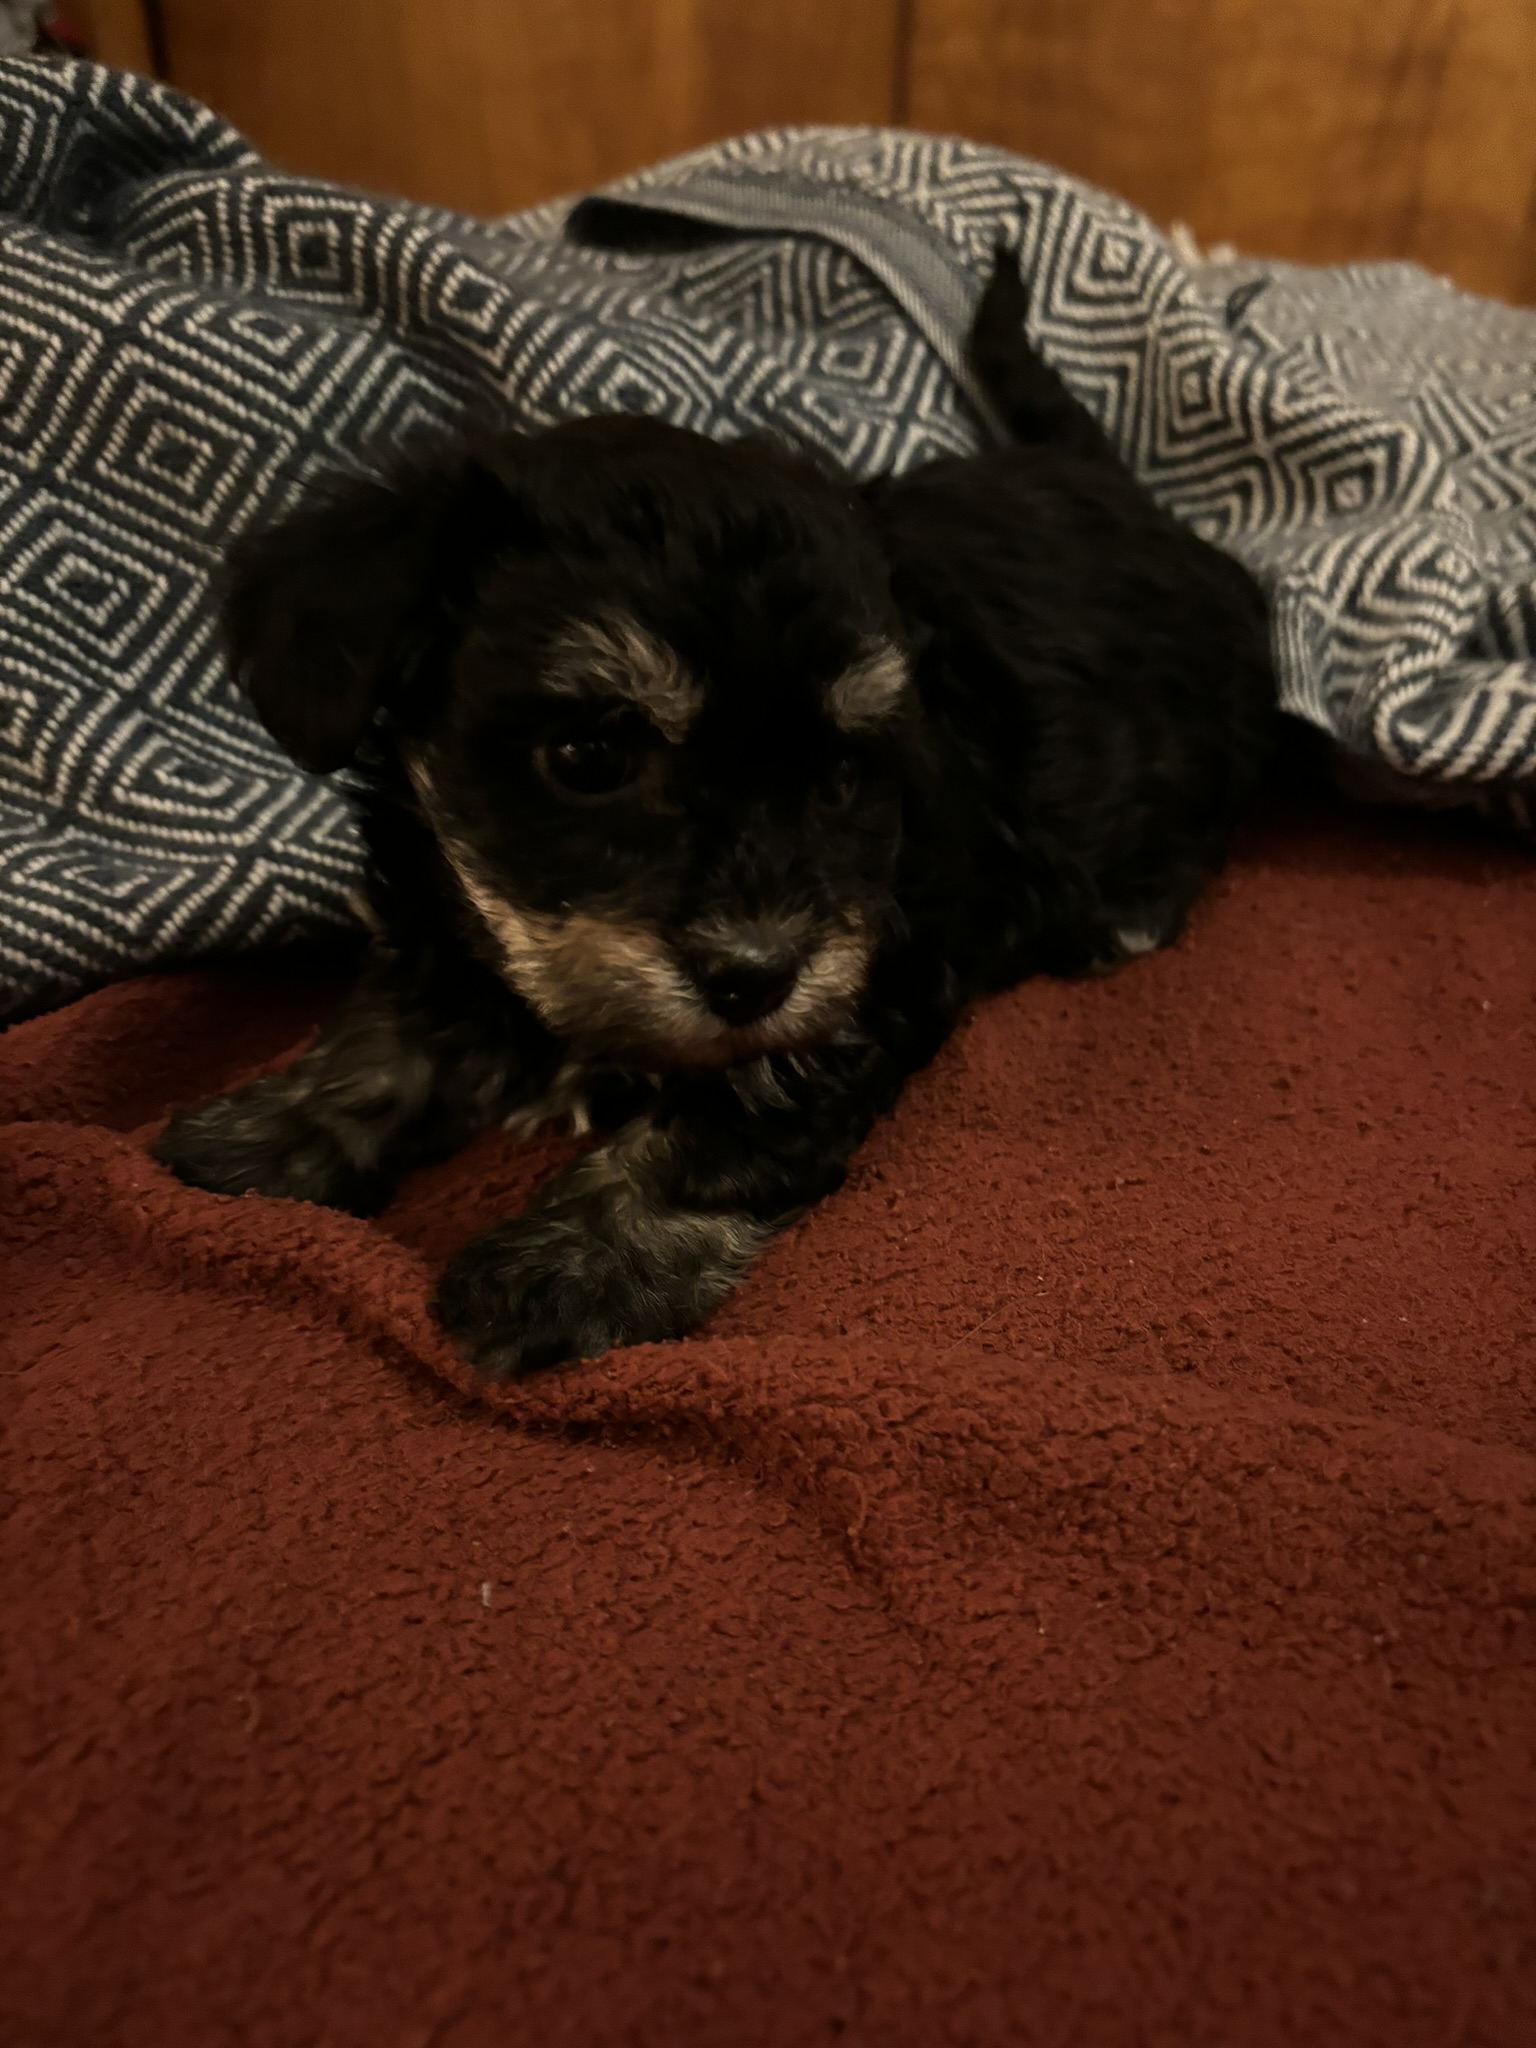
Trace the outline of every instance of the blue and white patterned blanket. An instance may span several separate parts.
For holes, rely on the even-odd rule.
[[[716,435],[768,428],[868,475],[974,447],[983,429],[962,369],[962,338],[1000,238],[1017,248],[1033,290],[1035,338],[1164,503],[1249,561],[1273,596],[1284,700],[1388,788],[1481,802],[1529,826],[1536,759],[1536,316],[1474,300],[1402,265],[1333,271],[1193,263],[1134,209],[1049,169],[994,149],[893,131],[801,130],[746,137],[639,175],[613,193],[727,230],[692,247],[615,254],[569,240],[563,205],[488,224],[278,174],[207,110],[145,80],[83,65],[0,61],[0,1015],[17,1016],[131,969],[316,931],[345,921],[358,856],[340,793],[281,759],[241,704],[215,644],[208,579],[228,538],[289,504],[306,476],[496,393],[530,424],[615,408],[648,410]]]

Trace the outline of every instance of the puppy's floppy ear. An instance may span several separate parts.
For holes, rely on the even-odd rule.
[[[380,707],[396,704],[446,632],[456,606],[470,594],[479,567],[524,524],[506,479],[466,451],[409,454],[383,475],[337,475],[314,483],[294,510],[275,524],[236,543],[227,564],[221,622],[231,665],[266,729],[298,763],[321,773],[348,761]]]
[[[969,366],[1014,440],[1025,445],[1055,444],[1085,454],[1119,462],[1098,423],[1029,341],[1025,329],[1032,299],[1016,256],[1001,242],[995,247],[993,274],[980,301],[967,346]]]

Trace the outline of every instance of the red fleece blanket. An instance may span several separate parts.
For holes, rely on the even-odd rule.
[[[379,1224],[177,1187],[139,1149],[154,1118],[298,1042],[326,992],[272,963],[126,983],[0,1039],[6,1469],[2,2035],[15,2048],[288,2048],[802,2044],[1527,2044],[1536,2003],[1536,1293],[1533,1289],[1536,877],[1528,858],[1426,823],[1318,811],[1261,825],[1176,949],[1100,984],[1035,983],[979,1009],[863,1150],[847,1189],[791,1232],[705,1332],[480,1399],[435,1338],[423,1306],[435,1260],[519,1198],[559,1150],[498,1136],[409,1185]]]

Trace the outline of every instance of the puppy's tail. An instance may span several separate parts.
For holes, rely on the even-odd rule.
[[[1025,332],[1030,299],[1015,257],[1004,246],[997,247],[994,272],[980,303],[968,344],[969,365],[1012,439],[1024,445],[1053,445],[1101,457],[1117,458],[1096,421],[1034,350]]]

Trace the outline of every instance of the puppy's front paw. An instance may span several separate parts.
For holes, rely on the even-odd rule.
[[[381,1176],[358,1166],[331,1132],[320,1125],[282,1077],[272,1077],[175,1116],[150,1147],[151,1155],[189,1185],[228,1195],[251,1193],[313,1202],[363,1215],[371,1214],[386,1200],[389,1188]]]
[[[450,1262],[433,1305],[441,1325],[483,1377],[497,1380],[555,1365],[566,1358],[592,1358],[617,1346],[677,1337],[689,1331],[730,1292],[768,1233],[762,1225],[741,1214],[674,1209],[651,1200],[616,1150],[595,1153],[558,1178],[533,1210],[476,1238]]]

